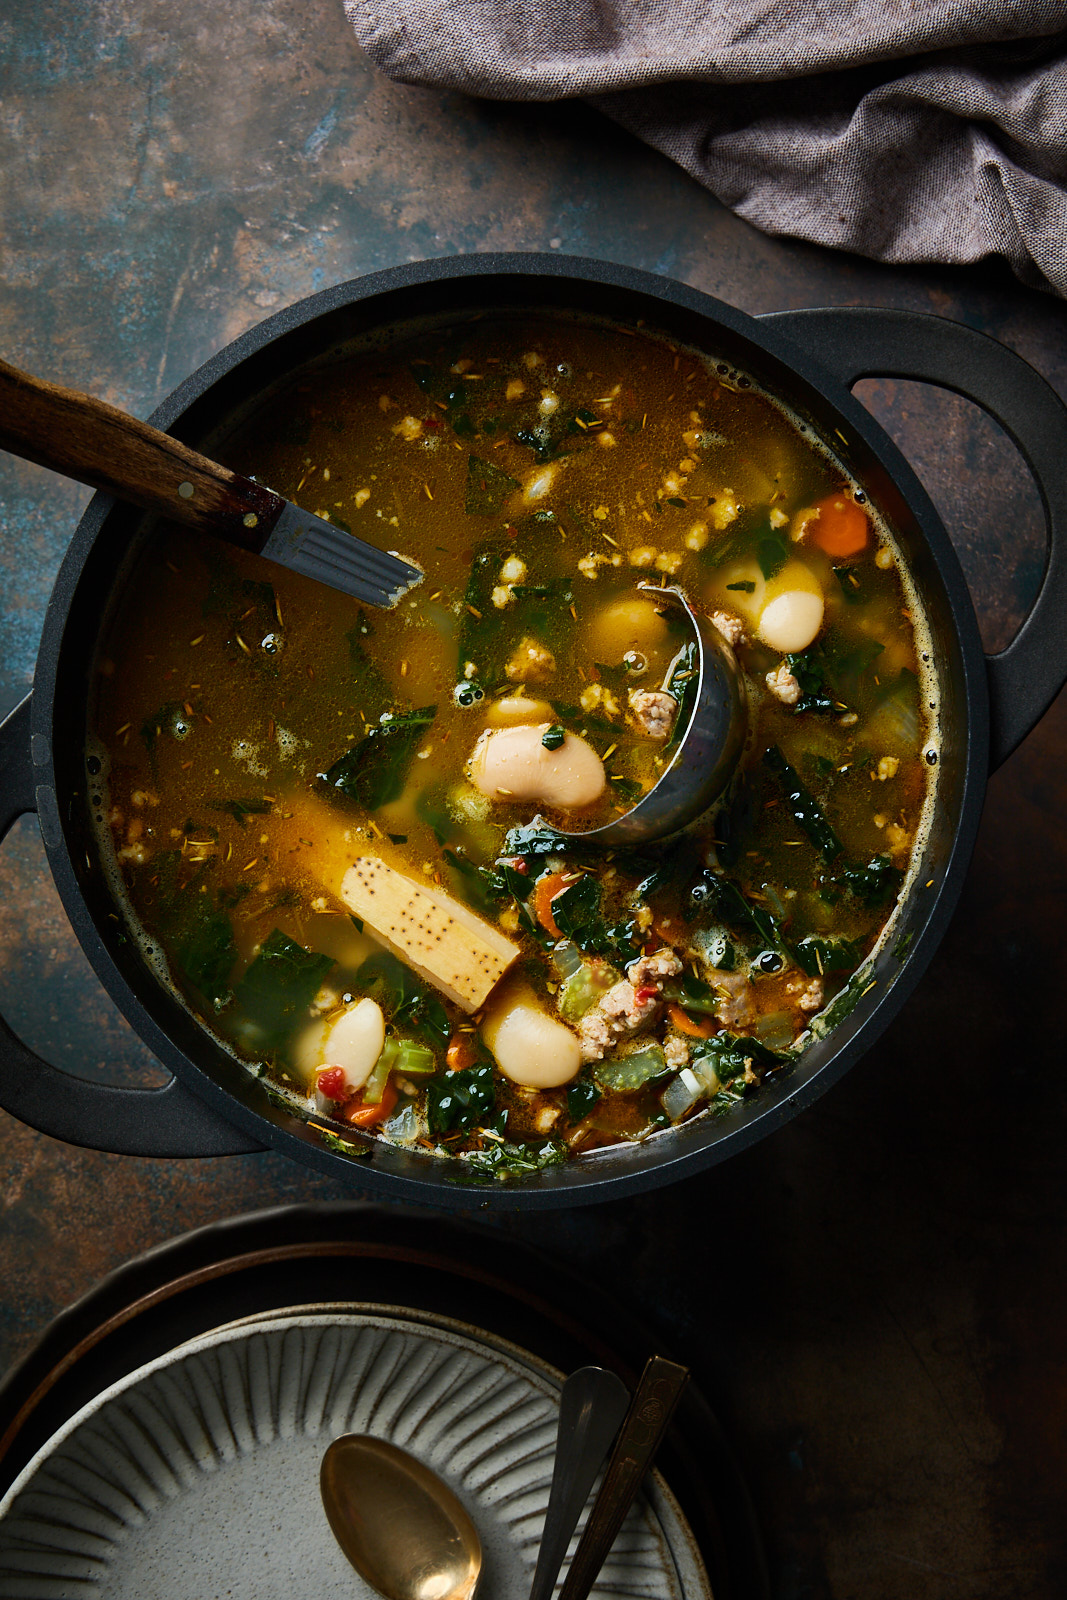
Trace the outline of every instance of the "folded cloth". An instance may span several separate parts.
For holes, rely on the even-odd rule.
[[[673,159],[739,214],[766,232],[788,234],[891,262],[968,263],[994,253],[1006,258],[1023,281],[1067,296],[1067,5],[1064,0],[713,0],[492,0],[345,0],[346,12],[364,49],[385,73],[400,81],[506,100],[550,100],[579,95]]]

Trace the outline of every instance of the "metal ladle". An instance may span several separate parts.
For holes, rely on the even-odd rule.
[[[555,831],[565,838],[617,848],[641,845],[680,829],[707,808],[725,786],[734,769],[746,737],[745,701],[740,668],[729,644],[709,620],[696,611],[679,588],[639,584],[642,593],[662,604],[680,606],[693,626],[697,647],[697,682],[687,726],[670,746],[670,763],[655,784],[628,812],[604,825],[582,832]]]

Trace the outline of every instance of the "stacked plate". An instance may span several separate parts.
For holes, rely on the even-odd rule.
[[[27,1463],[0,1503],[0,1595],[8,1600],[60,1600],[105,1595],[154,1600],[293,1600],[293,1596],[371,1596],[332,1538],[318,1495],[319,1464],[330,1439],[347,1432],[369,1433],[402,1446],[438,1472],[462,1500],[479,1530],[485,1554],[481,1591],[494,1600],[522,1600],[529,1592],[549,1494],[561,1375],[536,1357],[496,1336],[428,1311],[344,1303],[273,1309],[201,1334],[123,1377],[77,1411]],[[653,1473],[620,1534],[593,1593],[646,1600],[713,1600],[700,1552],[674,1497],[658,1473]]]

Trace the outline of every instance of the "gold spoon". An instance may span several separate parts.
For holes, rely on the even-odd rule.
[[[477,1530],[455,1493],[430,1469],[398,1446],[366,1435],[345,1435],[330,1443],[321,1465],[320,1486],[324,1508],[333,1532],[350,1563],[385,1600],[471,1600],[482,1569],[482,1550]]]

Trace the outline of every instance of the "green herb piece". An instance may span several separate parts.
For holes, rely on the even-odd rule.
[[[466,1153],[461,1159],[469,1181],[489,1181],[494,1178],[503,1179],[544,1170],[550,1167],[563,1164],[569,1159],[566,1147],[558,1142],[549,1140],[542,1144],[514,1144],[493,1140],[483,1150]]]
[[[795,770],[786,760],[777,746],[772,746],[764,752],[763,763],[779,779],[793,818],[828,861],[832,861],[843,849],[841,842],[808,789],[804,786]]]
[[[500,513],[506,500],[512,492],[519,488],[519,482],[491,461],[483,460],[472,454],[468,458],[468,470],[465,495],[465,509],[468,515],[492,516]]]
[[[744,934],[749,948],[759,949],[781,946],[781,934],[777,921],[770,913],[750,902],[736,883],[726,876],[706,869],[690,891],[690,904],[699,910],[710,908],[731,927]]]
[[[544,748],[553,751],[561,747],[564,742],[566,735],[564,728],[557,724],[548,728],[543,735],[541,742]]]
[[[531,823],[518,826],[508,831],[500,857],[516,857],[524,861],[531,868],[535,863],[540,867],[548,856],[564,856],[575,848],[574,840],[562,836],[550,828]],[[588,847],[583,847],[583,853],[588,853]]]
[[[452,885],[467,903],[479,912],[491,913],[509,891],[509,886],[501,873],[470,861],[462,851],[445,847],[443,855],[453,880]]]
[[[737,591],[750,594],[754,592],[756,586],[754,580],[743,580],[732,583],[726,585],[726,589],[730,591]]]
[[[623,968],[636,958],[640,951],[640,940],[635,937],[635,923],[631,917],[610,924],[601,911],[602,887],[593,874],[583,874],[578,880],[555,896],[552,901],[552,916],[560,930],[585,952],[606,956]]]
[[[717,1014],[719,999],[713,988],[688,972],[683,972],[678,981],[663,985],[662,991],[664,998],[679,1005],[688,1012],[713,1016]]]
[[[379,950],[367,958],[356,972],[356,985],[360,992],[375,999],[395,1025],[405,1024],[427,1035],[441,1046],[447,1043],[452,1028],[443,1002],[427,991],[409,967],[389,952]]]
[[[797,680],[800,686],[801,694],[793,709],[795,714],[810,712],[824,715],[837,708],[838,704],[827,686],[822,665],[813,652],[806,651],[799,653],[788,653],[785,658],[787,669]]]
[[[690,641],[676,656],[664,688],[679,704],[669,735],[664,746],[665,752],[677,744],[687,730],[692,717],[699,680],[699,667],[698,648],[695,641]]]
[[[262,1050],[271,1051],[281,1047],[295,1027],[306,1020],[309,1009],[323,981],[335,964],[332,958],[306,949],[289,938],[277,928],[264,941],[256,957],[235,987],[234,995],[254,1026],[250,1038]]]
[[[350,920],[358,933],[362,934],[364,931],[364,920],[353,914],[349,914]]]
[[[879,906],[898,892],[903,882],[904,873],[891,865],[889,857],[880,854],[865,865],[847,864],[836,874],[837,881],[843,884],[862,905],[869,909]]]
[[[673,507],[684,509],[688,503],[684,498],[670,496],[666,498],[665,503]]]
[[[416,750],[436,716],[436,706],[428,706],[410,712],[398,714],[370,729],[357,746],[340,757],[323,776],[325,782],[368,811],[373,811],[399,797],[403,790],[407,772]]]
[[[819,1039],[825,1037],[854,1011],[872,982],[870,966],[865,966],[855,972],[844,987],[825,1010],[813,1018],[810,1031],[814,1038]]]
[[[848,605],[863,605],[871,598],[870,585],[864,581],[865,574],[854,565],[834,565],[833,570],[839,584],[843,597]]]
[[[756,557],[764,579],[769,582],[784,566],[789,556],[789,545],[781,532],[772,532],[761,538],[757,544]]]
[[[575,1123],[580,1121],[590,1114],[602,1097],[602,1091],[593,1080],[581,1079],[570,1085],[567,1092],[567,1109],[570,1120]]]
[[[211,1004],[217,1012],[231,999],[228,980],[237,957],[237,952],[230,920],[222,911],[211,911],[206,895],[196,894],[190,901],[184,919],[184,929],[175,946],[176,961],[184,976]]]
[[[915,936],[914,930],[909,930],[900,937],[894,946],[891,953],[898,962],[903,962],[911,947]]]
[[[597,1081],[603,1088],[619,1092],[633,1092],[673,1071],[666,1063],[662,1045],[652,1044],[643,1049],[623,1057],[608,1058],[594,1064],[593,1070]]]
[[[691,1066],[712,1066],[721,1083],[726,1084],[743,1075],[749,1063],[769,1069],[783,1064],[791,1058],[788,1054],[770,1049],[754,1037],[721,1032],[706,1040],[695,1041],[691,1049]]]
[[[369,1143],[357,1143],[343,1138],[319,1123],[311,1123],[317,1133],[322,1144],[338,1153],[354,1158],[366,1159],[372,1155],[372,1149]]]
[[[208,802],[211,809],[228,814],[244,827],[247,815],[259,815],[268,813],[271,809],[271,802],[263,798],[235,798]]]
[[[861,951],[857,942],[842,938],[825,938],[817,936],[807,936],[792,947],[792,952],[797,965],[809,976],[820,976],[826,973],[854,970],[861,958]]]
[[[626,803],[632,805],[644,794],[644,787],[640,782],[621,775],[609,774],[609,779],[619,797]]]
[[[430,1132],[440,1134],[456,1131],[467,1131],[484,1124],[491,1115],[495,1106],[496,1092],[493,1066],[488,1062],[483,1062],[466,1069],[447,1073],[444,1077],[433,1079],[427,1084],[427,1118]]]

